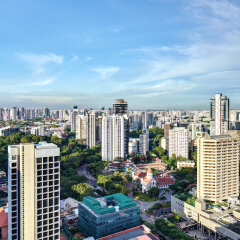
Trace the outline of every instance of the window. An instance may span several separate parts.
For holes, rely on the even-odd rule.
[[[37,158],[37,164],[41,164],[42,162],[42,158]]]
[[[37,208],[42,208],[42,201],[40,200],[41,201],[37,201]]]

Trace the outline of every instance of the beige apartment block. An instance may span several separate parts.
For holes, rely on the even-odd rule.
[[[226,200],[230,197],[239,197],[239,138],[234,136],[226,135],[208,136],[210,135],[202,133],[200,137],[196,138],[198,151],[197,160],[197,196],[198,200],[211,201],[215,203]]]
[[[26,144],[12,145],[8,147],[8,152],[9,156],[8,163],[8,177],[9,189],[8,202],[9,206],[8,221],[8,238],[12,240],[33,240],[35,239],[42,240],[46,239],[51,240],[60,239],[60,174],[59,163],[60,149],[55,144],[43,142],[38,144],[28,143]]]

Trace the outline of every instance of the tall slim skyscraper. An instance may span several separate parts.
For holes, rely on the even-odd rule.
[[[170,157],[174,154],[178,157],[183,157],[188,158],[189,150],[189,130],[184,128],[185,127],[174,127],[173,129],[169,130],[169,157]]]
[[[84,115],[78,115],[77,118],[77,124],[76,135],[76,139],[81,139],[85,141],[86,141],[87,137],[88,125],[88,119],[87,119],[88,117]]]
[[[9,208],[8,219],[8,238],[12,240],[32,240],[36,239],[40,240],[45,239],[60,239],[60,186],[59,163],[60,149],[55,144],[43,142],[37,144],[30,143],[26,144],[12,145],[8,147],[8,152],[9,156],[8,163],[8,180],[9,186],[8,204]]]
[[[77,126],[77,122],[78,110],[72,110],[74,111],[70,112],[70,117],[71,127],[71,131],[74,132],[76,131]]]
[[[98,114],[93,112],[92,112],[88,114],[88,124],[87,141],[87,146],[90,148],[96,145],[97,144],[98,136]]]
[[[102,119],[102,160],[107,161],[112,161],[122,159],[126,157],[128,153],[128,146],[129,132],[128,119],[127,115],[120,116],[118,115],[113,115],[111,116],[104,116]]]
[[[143,129],[142,133],[140,134],[139,141],[139,150],[140,154],[145,155],[146,155],[149,150],[149,133],[147,129]]]
[[[113,105],[113,114],[118,115],[123,115],[128,113],[128,103],[124,101],[126,100],[123,99],[116,99],[115,103]]]
[[[210,101],[210,116],[211,120],[210,125],[210,134],[213,135],[217,135],[226,134],[229,128],[229,98],[226,98],[228,97],[221,94],[223,93],[217,93]]]
[[[216,203],[223,200],[227,200],[229,196],[230,197],[239,197],[239,138],[234,136],[222,135],[210,136],[206,133],[202,133],[197,139],[198,154],[197,155],[197,196],[199,200],[212,201]]]

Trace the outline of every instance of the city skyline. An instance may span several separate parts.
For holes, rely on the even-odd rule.
[[[111,106],[113,98],[124,98],[130,103],[129,108],[136,109],[207,109],[210,103],[206,100],[218,92],[222,92],[231,98],[231,108],[236,108],[239,101],[240,56],[239,29],[240,4],[236,1],[221,0],[175,1],[160,0],[126,1],[109,1],[75,2],[67,3],[63,1],[27,1],[21,2],[15,1],[1,3],[0,8],[2,13],[0,25],[3,36],[0,41],[1,53],[0,57],[1,67],[0,83],[3,91],[1,95],[1,105],[11,106],[42,107],[48,105],[51,109],[65,108],[76,104],[80,107],[97,108],[96,102],[104,106]]]

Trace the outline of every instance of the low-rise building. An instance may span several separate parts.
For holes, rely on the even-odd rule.
[[[142,188],[142,192],[146,192],[153,187],[156,187],[156,182],[154,178],[153,177],[153,173],[151,169],[150,168],[146,171],[148,172],[143,172],[139,171],[133,174],[133,178],[134,180],[139,182],[141,184]]]
[[[231,203],[226,206],[226,202],[217,206],[207,205],[204,201],[198,200],[191,198],[188,202],[181,200],[179,196],[171,196],[171,211],[176,214],[178,214],[184,219],[192,221],[192,225],[193,224],[197,225],[198,230],[202,232],[207,232],[210,238],[213,234],[215,239],[219,239],[240,240],[240,213],[239,215],[240,209],[239,200]],[[231,202],[231,199],[228,200]]]
[[[0,136],[4,136],[6,137],[12,134],[13,133],[19,132],[21,130],[17,127],[14,127],[8,126],[6,127],[0,128]]]
[[[195,167],[195,163],[196,162],[192,161],[188,160],[190,161],[177,161],[177,166],[178,170],[180,168],[188,168],[186,167],[194,168]]]
[[[127,230],[121,231],[123,232],[118,232],[114,234],[98,239],[99,240],[127,240],[125,239],[132,240],[136,239],[141,240],[157,240],[158,238],[150,232],[152,231],[144,225],[141,225]]]
[[[135,201],[127,197],[122,194],[118,193],[116,194],[110,195],[102,198],[84,197],[82,202],[79,202],[79,229],[82,234],[87,237],[101,238],[102,237],[134,227],[140,225],[140,208]]]
[[[173,178],[167,177],[163,177],[161,178],[155,178],[156,184],[159,189],[168,189],[169,187],[170,186],[175,184],[175,180]]]
[[[129,138],[128,147],[129,155],[137,154],[139,151],[139,138]]]

